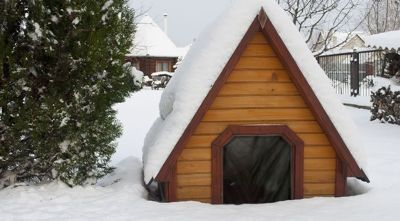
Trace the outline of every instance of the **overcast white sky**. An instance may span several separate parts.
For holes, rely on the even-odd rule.
[[[233,0],[130,0],[130,6],[137,10],[139,12],[144,10],[148,10],[147,13],[158,23],[161,28],[163,27],[163,14],[168,12],[168,33],[170,38],[179,46],[185,46],[193,41],[200,33],[208,25],[215,19],[230,5]]]

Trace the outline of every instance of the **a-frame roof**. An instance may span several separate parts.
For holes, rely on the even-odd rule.
[[[160,104],[160,117],[154,124],[146,138],[143,153],[145,182],[150,182],[154,177],[159,181],[167,181],[171,170],[189,138],[212,103],[251,38],[257,31],[261,30],[269,41],[280,59],[289,71],[292,80],[311,109],[331,143],[335,148],[338,155],[348,167],[351,175],[365,180],[369,180],[361,168],[364,163],[356,133],[356,129],[331,87],[328,79],[308,48],[303,38],[280,7],[274,1],[256,0],[254,2],[240,1],[222,17],[217,21],[215,26],[207,32],[198,40],[171,82],[163,94]]]

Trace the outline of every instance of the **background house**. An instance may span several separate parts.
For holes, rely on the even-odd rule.
[[[181,48],[176,46],[167,35],[166,30],[167,30],[166,15],[164,16],[165,24],[164,31],[158,26],[150,16],[145,15],[137,25],[137,30],[133,45],[134,45],[129,54],[126,55],[126,60],[132,63],[134,67],[142,72],[149,77],[155,72],[173,72],[176,64],[180,58],[184,57],[189,48],[189,46]]]
[[[366,48],[365,39],[368,35],[363,32],[354,32],[350,33],[346,32],[335,32],[331,33],[327,32],[319,32],[313,42],[311,50],[315,53],[320,53],[322,52],[327,53],[331,53],[350,52],[354,49]]]

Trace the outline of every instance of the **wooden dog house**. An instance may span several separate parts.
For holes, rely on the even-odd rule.
[[[263,203],[318,196],[345,196],[347,177],[355,177],[369,182],[354,154],[358,144],[347,137],[341,136],[347,131],[352,131],[351,122],[342,111],[343,107],[335,97],[325,76],[317,76],[324,81],[313,82],[314,88],[310,84],[310,75],[324,75],[298,32],[285,41],[281,36],[290,35],[295,28],[287,18],[275,18],[275,23],[269,18],[286,16],[273,1],[264,1],[251,16],[252,20],[221,70],[210,88],[206,87],[198,105],[179,105],[172,100],[189,90],[196,85],[185,86],[183,78],[191,75],[187,72],[194,61],[201,62],[201,55],[189,52],[187,64],[183,63],[183,68],[164,93],[161,105],[168,106],[168,110],[155,124],[146,139],[144,151],[145,182],[157,181],[162,199],[166,202],[191,200],[219,204]],[[181,124],[178,115],[191,108],[194,115],[188,115],[191,119]],[[295,52],[285,43],[297,38],[293,43],[300,42],[302,51]],[[307,65],[299,66],[299,59],[304,57]],[[317,96],[317,91],[327,96],[322,99]],[[232,13],[228,13],[228,17],[239,17]],[[290,26],[277,30],[282,25]],[[198,46],[198,51],[205,47]],[[189,103],[191,94],[187,95]]]

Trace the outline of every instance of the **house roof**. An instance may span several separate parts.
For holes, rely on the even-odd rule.
[[[330,84],[329,80],[324,72],[318,64],[306,44],[304,39],[282,9],[272,0],[254,0],[250,2],[245,0],[239,0],[234,4],[207,30],[197,40],[163,93],[160,103],[160,116],[153,125],[146,137],[143,150],[144,172],[144,177],[146,184],[156,177],[187,129],[192,120],[210,92],[228,63],[260,11],[263,7],[268,18],[283,43],[287,48],[288,54],[297,65],[297,69],[304,75],[304,81],[308,83],[310,88],[314,93],[321,106],[341,137],[347,151],[353,156],[358,168],[365,167],[365,160],[356,131],[356,129]]]
[[[337,51],[346,50],[344,48],[347,44],[349,42],[356,37],[358,37],[361,41],[365,42],[365,40],[368,35],[364,32],[359,31],[349,32],[340,32],[336,31],[331,33],[327,31],[321,31],[315,39],[314,37],[314,43],[318,43],[318,41],[322,41],[323,44],[324,39],[328,38],[329,37],[330,38],[328,42],[327,43],[327,48],[334,48],[330,50],[328,50],[332,53],[337,53]],[[341,45],[337,47],[336,48],[337,45]],[[314,45],[317,46],[318,44]]]
[[[372,35],[366,38],[366,44],[371,47],[379,48],[394,51],[400,52],[400,30],[396,30],[398,31],[392,31],[378,34]]]
[[[187,52],[187,48],[180,48],[175,45],[167,35],[154,21],[149,15],[145,15],[137,24],[137,28],[132,48],[127,56],[144,57],[179,57],[184,56]]]

